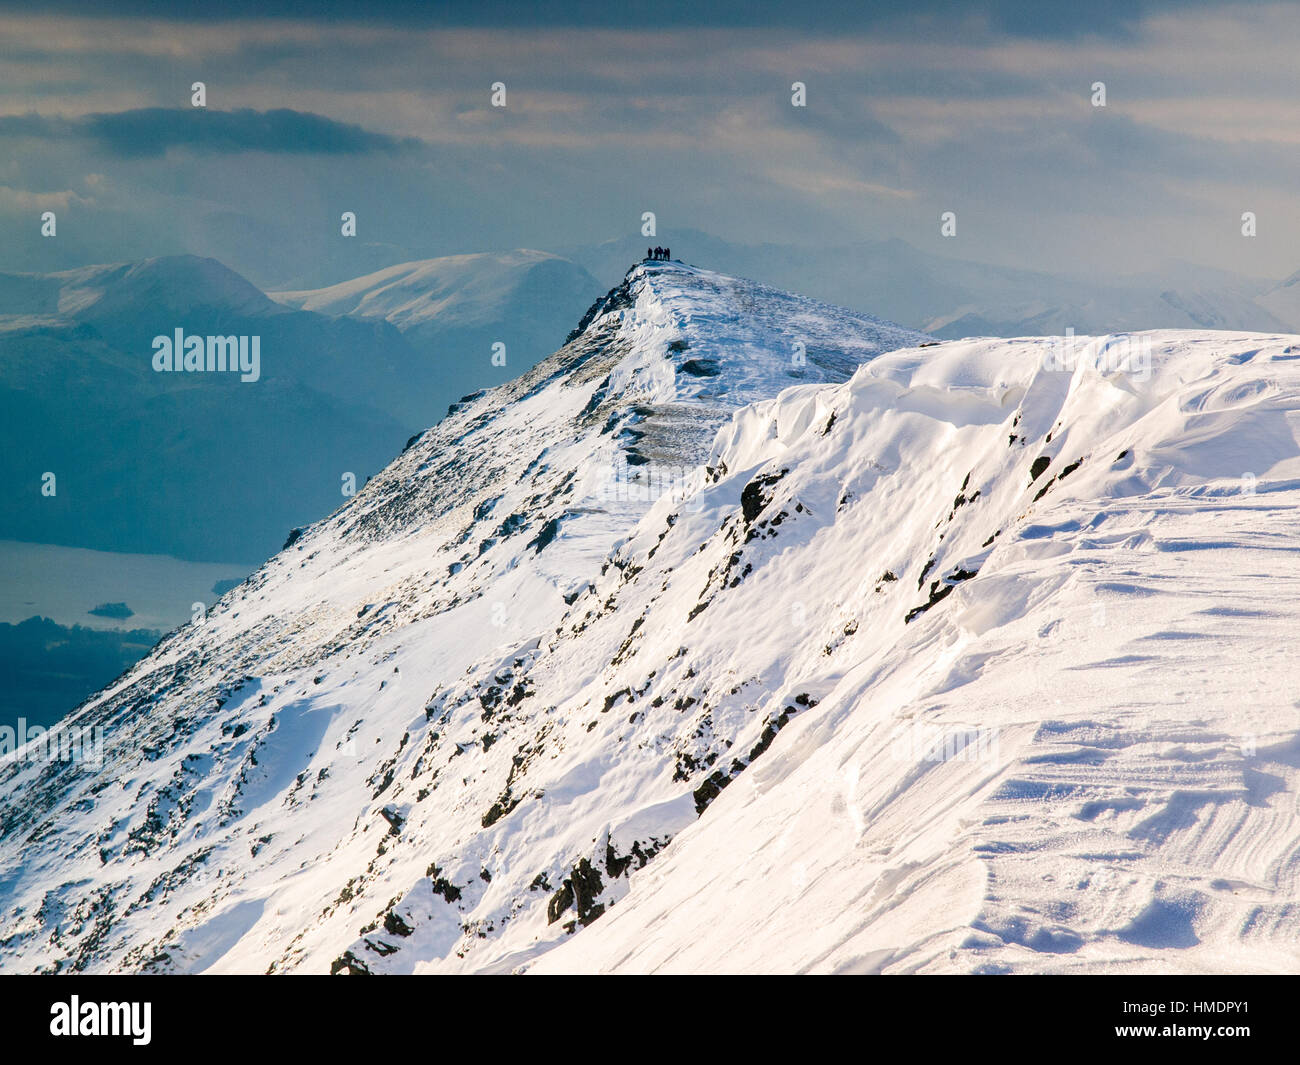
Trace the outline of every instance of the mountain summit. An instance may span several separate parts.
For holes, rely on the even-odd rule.
[[[649,511],[674,504],[698,480],[716,432],[741,406],[790,386],[843,382],[867,359],[925,338],[885,322],[681,264],[641,264],[592,307],[562,349],[508,385],[466,397],[333,516],[291,536],[280,554],[74,714],[65,727],[105,729],[103,765],[19,760],[0,765],[0,904],[7,913],[0,962],[5,969],[364,971],[429,964],[480,969],[512,964],[516,929],[535,928],[551,940],[593,917],[631,873],[695,817],[695,792],[709,766],[695,753],[757,723],[757,718],[710,725],[699,700],[682,695],[672,728],[633,729],[636,772],[611,790],[606,768],[624,759],[629,698],[588,688],[581,707],[536,701],[525,671],[550,640],[615,607],[605,588],[625,571],[614,552]],[[381,927],[404,951],[366,939]],[[592,683],[607,662],[586,663]],[[610,883],[596,889],[592,861]]]

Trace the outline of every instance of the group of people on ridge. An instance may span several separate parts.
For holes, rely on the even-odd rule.
[[[663,247],[656,247],[652,248],[647,248],[647,260],[668,260],[671,258],[670,249]]]

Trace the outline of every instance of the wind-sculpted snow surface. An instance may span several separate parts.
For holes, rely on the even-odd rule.
[[[736,772],[699,821],[682,829],[602,923],[536,962],[532,971],[1098,972],[1295,971],[1300,964],[1300,680],[1289,649],[1300,593],[1300,341],[1295,337],[1171,332],[1087,341],[1067,360],[1051,341],[964,341],[888,355],[864,367],[847,386],[796,389],[742,411],[719,437],[710,465],[727,470],[670,529],[649,563],[655,513],[620,554],[644,598],[622,593],[620,608],[646,618],[638,665],[656,669],[666,647],[682,644],[689,672],[639,688],[624,667],[637,714],[671,682],[711,706],[715,722],[736,711],[760,721],[798,691],[817,706],[796,712],[755,766]],[[741,729],[716,765],[728,765],[751,737]]]
[[[798,382],[842,383],[863,360],[925,338],[887,323],[676,263],[640,267],[593,308],[564,348],[511,384],[464,399],[331,518],[290,534],[283,552],[69,718],[68,728],[105,729],[103,764],[48,761],[29,753],[0,763],[0,968],[6,971],[349,971],[510,968],[591,922],[626,889],[627,879],[695,817],[695,794],[731,727],[752,729],[751,714],[714,727],[696,698],[637,727],[603,680],[614,671],[599,642],[574,635],[588,615],[608,640],[626,567],[609,557],[651,507],[680,500],[698,478],[717,429],[742,405]],[[590,648],[563,692],[539,693],[554,643]]]

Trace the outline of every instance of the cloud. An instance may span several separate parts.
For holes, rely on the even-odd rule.
[[[82,197],[72,190],[62,190],[41,192],[0,185],[0,210],[31,211],[40,211],[52,209],[67,209],[70,205],[89,206],[94,202]]]
[[[21,137],[51,140],[88,139],[109,154],[123,158],[157,157],[176,147],[198,153],[221,154],[256,152],[291,154],[361,155],[404,151],[419,146],[419,141],[376,132],[315,114],[286,109],[217,111],[204,108],[175,109],[146,108],[108,113],[97,113],[71,118],[31,114],[0,117],[0,137]]]
[[[986,33],[1032,39],[1131,38],[1137,34],[1143,21],[1161,12],[1212,7],[1250,6],[1251,0],[1091,0],[1086,4],[1048,3],[1039,0],[823,0],[816,4],[792,4],[785,0],[661,0],[612,3],[607,0],[481,0],[473,4],[423,0],[330,0],[316,5],[312,15],[318,24],[403,27],[646,28],[698,29],[708,27],[730,29],[768,28],[804,32],[885,32],[902,37],[946,35],[964,37],[972,27],[983,27]],[[178,7],[169,17],[196,26],[235,22],[302,18],[302,0],[220,0],[214,3]],[[50,15],[103,17],[102,3],[95,0],[45,0],[43,11]],[[115,0],[114,16],[142,21],[157,16],[157,0]],[[0,10],[26,14],[31,5],[23,0],[0,0]]]
[[[38,15],[0,0],[0,81],[10,90],[0,106],[0,136],[31,138],[0,146],[0,183],[14,190],[76,190],[98,200],[58,246],[93,230],[120,239],[104,220],[109,205],[141,214],[140,232],[167,241],[207,210],[251,211],[308,233],[348,208],[362,211],[368,238],[406,245],[412,230],[431,235],[424,254],[603,239],[653,205],[668,219],[743,240],[760,224],[766,239],[805,242],[896,236],[918,245],[938,238],[938,211],[960,211],[963,255],[1056,269],[1160,254],[1215,261],[1233,253],[1255,273],[1293,272],[1300,219],[1281,204],[1300,160],[1300,115],[1291,54],[1300,16],[1295,5],[1218,0],[1106,0],[1080,5],[984,0],[955,5],[932,0],[832,0],[816,5],[750,0],[565,3],[531,0],[517,5],[372,0],[364,7],[328,0],[306,17],[295,0],[216,0],[164,18],[120,0],[109,17],[86,5],[49,0]],[[1214,233],[1248,206],[1270,214],[1259,239],[1221,248]],[[211,110],[190,110],[187,89],[195,78],[207,82]],[[509,108],[490,106],[490,85],[500,79],[509,85]],[[791,107],[791,83],[807,84],[807,107]],[[1108,107],[1091,106],[1093,82],[1107,83]],[[103,172],[108,185],[94,190],[74,177]]]

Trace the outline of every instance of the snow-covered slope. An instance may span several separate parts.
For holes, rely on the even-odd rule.
[[[642,265],[590,315],[567,347],[513,385],[473,399],[418,440],[345,509],[306,531],[198,625],[179,632],[79,716],[113,729],[104,768],[27,765],[0,769],[0,967],[347,972],[761,970],[916,972],[1294,970],[1300,962],[1300,677],[1287,660],[1300,580],[1300,337],[1167,331],[1087,340],[1073,351],[1052,340],[964,340],[937,346],[877,322],[701,270]]]
[[[795,713],[757,765],[738,774],[699,821],[683,830],[599,926],[538,961],[534,971],[752,970],[902,972],[1150,971],[1294,971],[1300,963],[1300,679],[1287,650],[1300,589],[1300,338],[1216,333],[1163,333],[1090,341],[1071,371],[1043,341],[967,341],[879,358],[843,387],[795,390],[743,412],[720,438],[710,464],[730,470],[656,545],[651,521],[620,553],[641,594],[620,593],[621,609],[646,619],[636,666],[645,670],[680,642],[691,673],[673,681],[722,718],[752,704],[760,717],[805,691],[818,705]],[[641,713],[662,693],[658,679],[641,691],[624,668]],[[685,622],[677,588],[708,606],[697,622]]]
[[[572,918],[547,922],[567,878],[614,853],[594,843],[612,818],[619,823],[623,879],[693,818],[700,708],[681,716],[671,736],[637,731],[648,746],[611,790],[601,767],[622,759],[624,712],[593,687],[571,708],[535,700],[524,673],[556,631],[592,609],[593,583],[623,572],[607,558],[661,495],[668,502],[699,470],[718,428],[741,406],[798,382],[843,382],[864,359],[924,338],[886,323],[678,264],[640,266],[589,313],[565,348],[511,384],[464,400],[332,517],[292,537],[284,550],[195,624],[177,632],[68,723],[107,729],[107,754],[102,767],[25,760],[0,766],[0,968],[23,969],[305,970],[509,967],[566,934]],[[573,902],[585,921],[594,914],[586,879]]]

